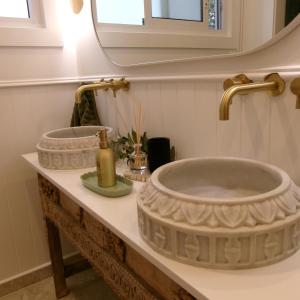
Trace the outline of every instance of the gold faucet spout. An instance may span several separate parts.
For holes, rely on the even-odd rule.
[[[123,79],[116,80],[112,80],[106,81],[102,80],[99,82],[83,85],[78,88],[75,93],[75,101],[78,105],[81,101],[81,96],[84,91],[91,90],[96,90],[103,89],[105,90],[112,89],[114,97],[116,97],[116,91],[120,89],[129,90],[129,82],[122,78]]]
[[[231,87],[225,91],[221,99],[220,106],[220,120],[229,120],[229,110],[230,104],[234,95],[248,93],[252,91],[252,92],[265,90],[271,90],[275,88],[276,88],[277,84],[274,82],[270,82],[266,83],[252,83],[240,85],[236,85]]]
[[[223,94],[220,102],[219,117],[220,120],[229,120],[229,107],[232,102],[232,98],[236,95],[243,95],[247,94],[251,92],[264,91],[271,91],[272,96],[276,96],[282,94],[285,88],[285,83],[281,77],[276,73],[272,73],[265,77],[265,81],[258,83],[250,83],[234,85],[225,90]]]

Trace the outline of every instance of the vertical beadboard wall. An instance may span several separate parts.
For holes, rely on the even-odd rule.
[[[35,146],[41,135],[46,131],[69,126],[74,100],[74,94],[77,84],[66,84],[64,85],[21,87],[4,88],[0,89],[1,108],[0,129],[0,207],[0,282],[49,262],[48,251],[46,240],[46,233],[42,217],[40,202],[37,185],[37,178],[36,174],[21,157],[22,154],[36,151]],[[65,243],[65,252],[73,251],[70,246]]]
[[[115,99],[110,92],[98,91],[97,104],[102,123],[118,129],[122,134],[126,133],[133,123],[134,102],[141,101],[144,112],[144,127],[149,137],[158,136],[168,136],[177,150],[177,159],[196,156],[235,156],[257,159],[274,164],[286,170],[296,183],[300,186],[300,141],[299,137],[300,123],[300,110],[295,109],[295,96],[288,90],[280,97],[271,97],[263,92],[241,97],[235,96],[230,109],[230,120],[225,122],[218,119],[219,102],[222,92],[222,81],[192,80],[194,81],[172,81],[132,82],[130,92],[119,91]],[[0,95],[3,113],[0,119],[1,156],[0,163],[0,192],[1,196],[0,207],[0,282],[49,262],[48,252],[36,182],[36,175],[21,158],[21,154],[35,151],[35,145],[43,132],[56,128],[61,128],[69,125],[74,99],[76,84],[66,84],[49,86],[17,87],[0,89]],[[66,252],[72,251],[66,244]]]
[[[133,83],[129,92],[119,92],[116,99],[109,93],[101,92],[97,98],[97,102],[103,123],[119,129],[121,133],[125,133],[128,127],[132,127],[133,121],[134,102],[141,101],[144,113],[144,128],[147,132],[149,137],[160,136],[168,136],[176,149],[178,159],[182,158],[200,156],[231,156],[255,159],[274,164],[287,171],[296,183],[300,186],[300,141],[299,137],[300,123],[300,110],[295,109],[296,97],[289,91],[289,82],[287,82],[287,89],[283,95],[276,97],[269,96],[264,92],[252,94],[245,96],[235,96],[230,109],[230,121],[219,121],[218,116],[220,99],[223,91],[221,81],[205,81],[195,80],[187,82],[173,81]],[[125,125],[123,119],[127,120]]]

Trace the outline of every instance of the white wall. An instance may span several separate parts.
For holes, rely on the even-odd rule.
[[[230,121],[219,121],[219,102],[223,92],[222,83],[218,80],[207,81],[199,80],[190,80],[189,82],[171,81],[136,82],[132,84],[129,92],[120,92],[116,100],[109,94],[100,93],[98,97],[98,107],[101,107],[101,117],[104,122],[115,128],[119,128],[121,132],[127,132],[120,116],[129,116],[128,123],[133,124],[134,101],[141,101],[145,117],[144,128],[150,137],[157,136],[169,136],[172,143],[176,147],[178,159],[187,157],[206,156],[232,156],[256,159],[277,165],[286,171],[299,186],[300,184],[300,141],[299,137],[300,123],[300,110],[295,109],[296,98],[288,90],[280,97],[272,97],[263,92],[247,96],[235,96],[230,109]],[[120,114],[116,109],[117,104]]]
[[[73,77],[78,75],[76,60],[76,49],[77,37],[80,32],[80,25],[77,21],[77,16],[72,13],[68,1],[50,0],[41,0],[44,4],[45,9],[51,9],[51,13],[48,17],[58,18],[57,21],[48,20],[49,25],[57,27],[59,31],[63,45],[63,47],[25,47],[21,46],[17,47],[5,46],[0,46],[0,81],[10,81],[35,79],[52,78],[60,78]],[[4,33],[2,27],[0,37],[8,39]],[[26,28],[24,35],[26,37]],[[47,30],[43,33],[47,34]]]
[[[0,260],[0,281],[43,264],[49,260],[46,239],[46,234],[43,222],[37,186],[36,175],[27,165],[20,155],[35,151],[35,146],[42,133],[51,129],[60,128],[69,126],[73,103],[75,84],[64,85],[6,88],[0,89],[1,114],[0,121],[0,136],[1,144],[0,153],[1,157],[0,162]],[[70,246],[65,250],[70,252]]]
[[[110,93],[100,92],[97,101],[102,120],[106,124],[124,129],[114,107],[117,103],[121,112],[130,120],[132,116],[132,104],[135,99],[142,101],[146,116],[145,128],[150,136],[165,135],[170,137],[177,150],[178,158],[202,155],[228,155],[249,157],[273,163],[285,169],[299,185],[300,183],[299,159],[300,149],[300,141],[298,137],[300,126],[300,111],[294,110],[295,98],[288,89],[283,96],[272,98],[263,93],[246,96],[241,99],[235,96],[230,112],[230,122],[220,122],[217,116],[223,78],[222,73],[258,72],[262,75],[272,71],[300,71],[300,52],[295,50],[300,46],[300,27],[281,42],[264,51],[245,57],[225,59],[196,61],[128,68],[120,68],[108,61],[98,45],[89,16],[89,1],[84,1],[84,9],[80,15],[74,17],[75,39],[70,39],[72,28],[64,28],[70,32],[66,37],[66,47],[62,49],[0,48],[0,87],[8,81],[18,83],[28,80],[55,79],[61,82],[70,78],[109,75],[124,75],[133,77],[193,74],[203,74],[203,79],[188,81],[157,81],[133,82],[129,92],[120,92],[117,99],[113,99]],[[36,185],[35,174],[19,156],[23,153],[35,151],[35,145],[43,131],[68,126],[71,116],[74,94],[77,84],[68,84],[0,88],[0,99],[1,104],[0,121],[1,152],[0,172],[0,281],[48,262],[48,253]]]
[[[243,28],[242,33],[242,50],[249,50],[257,47],[263,44],[272,38],[273,34],[275,4],[275,0],[263,0],[265,1],[257,0],[243,1],[243,15],[242,24]]]
[[[63,82],[78,78],[76,47],[76,40],[72,32],[77,29],[68,26],[77,19],[61,1],[46,0],[49,5],[56,5],[61,9],[60,28],[65,47],[0,47],[0,138],[1,142],[0,153],[0,271],[0,282],[48,262],[49,261],[45,230],[43,223],[35,173],[30,169],[21,157],[22,154],[35,151],[35,146],[43,132],[53,129],[69,126],[74,102],[74,92],[78,84]],[[60,84],[48,85],[37,85],[44,81],[48,84],[55,80]],[[73,251],[69,245],[65,243],[65,253]],[[21,86],[29,83],[33,84],[30,86]]]

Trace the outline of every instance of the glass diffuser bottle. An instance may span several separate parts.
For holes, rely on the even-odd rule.
[[[134,144],[134,151],[130,154],[129,161],[129,166],[132,171],[143,173],[147,168],[147,154],[141,150],[142,146],[140,143],[136,143],[138,144]]]

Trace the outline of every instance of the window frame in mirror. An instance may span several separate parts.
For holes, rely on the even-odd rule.
[[[223,28],[219,30],[213,30],[208,28],[207,17],[205,22],[198,22],[178,20],[171,20],[152,18],[149,14],[151,11],[151,0],[145,0],[145,17],[146,21],[144,26],[111,24],[103,23],[99,23],[97,19],[96,0],[91,0],[92,13],[94,25],[102,47],[107,48],[167,48],[190,49],[224,49],[231,52],[240,50],[240,44],[239,40],[240,30],[241,6],[240,1],[234,0],[226,0],[223,7],[224,21]],[[207,11],[207,7],[203,10]]]
[[[286,27],[282,28],[282,21],[276,17],[274,27],[274,36],[260,45],[249,49],[243,49],[242,40],[242,33],[240,37],[240,46],[238,50],[234,51],[230,51],[230,49],[201,49],[193,48],[195,49],[181,48],[134,48],[103,47],[95,28],[96,35],[99,44],[107,58],[116,65],[122,67],[146,66],[147,65],[186,61],[209,60],[229,58],[244,56],[258,52],[271,46],[279,41],[291,32],[297,27],[300,26],[300,13]],[[274,0],[274,7],[276,11],[280,10],[282,6],[280,1]]]

